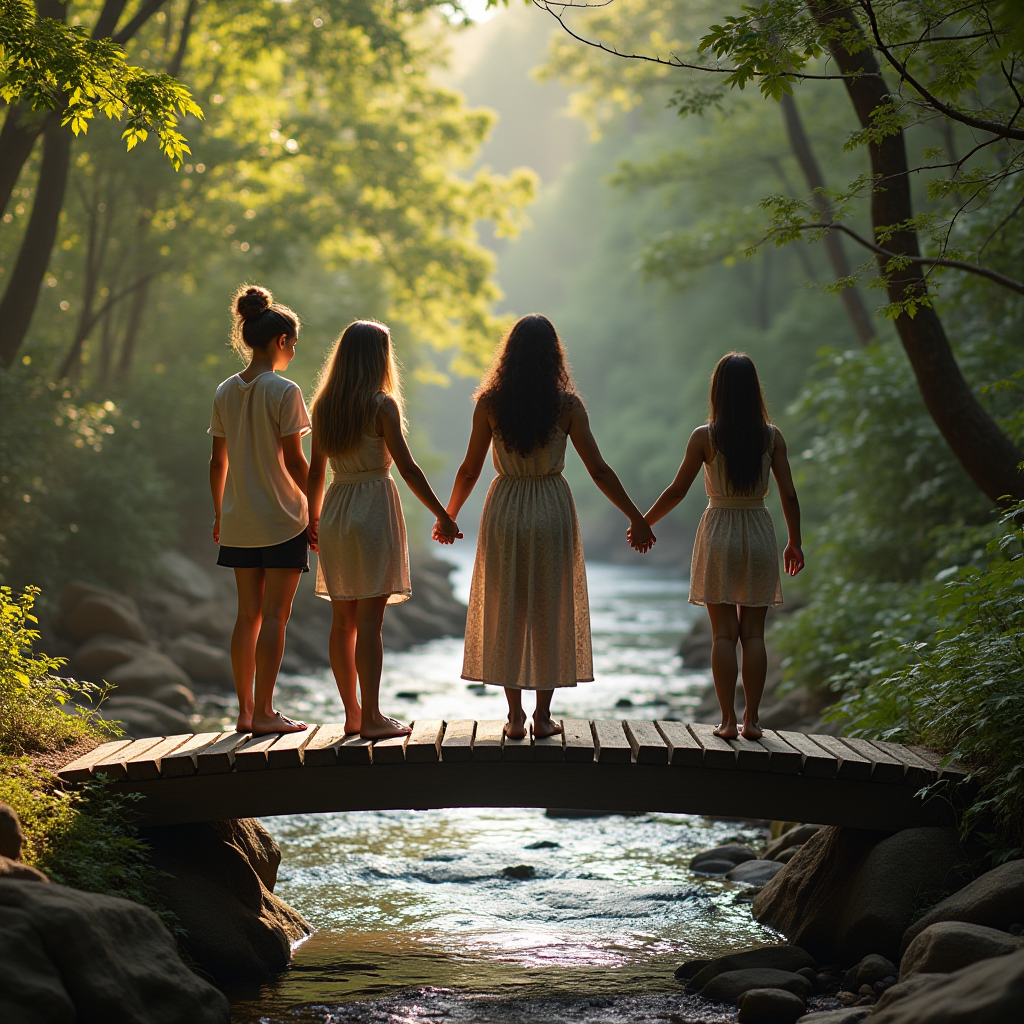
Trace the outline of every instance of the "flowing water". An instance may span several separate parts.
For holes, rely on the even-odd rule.
[[[451,809],[295,815],[265,821],[284,851],[277,893],[319,929],[296,949],[292,969],[256,991],[234,993],[233,1019],[242,1022],[410,1022],[430,1019],[457,1022],[608,1022],[735,1020],[734,1014],[682,994],[671,973],[680,962],[777,939],[752,920],[746,887],[689,872],[688,861],[696,851],[731,839],[754,840],[760,833],[754,825],[667,814],[566,817],[531,809]],[[707,673],[684,670],[674,649],[698,609],[686,603],[686,582],[654,570],[589,563],[596,682],[557,691],[554,710],[570,717],[684,718],[708,682]],[[462,641],[447,638],[404,653],[386,652],[381,705],[404,718],[504,718],[503,692],[460,680]],[[340,704],[329,672],[281,681],[281,705],[314,721],[339,721]],[[468,566],[465,553],[453,578],[461,598],[468,597]]]

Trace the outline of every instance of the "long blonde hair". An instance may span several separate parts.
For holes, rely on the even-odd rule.
[[[389,328],[385,325],[373,320],[357,320],[348,325],[337,340],[323,367],[311,405],[313,443],[328,457],[343,455],[356,447],[376,411],[374,396],[381,391],[395,401],[405,430],[404,406],[399,367],[394,355]]]

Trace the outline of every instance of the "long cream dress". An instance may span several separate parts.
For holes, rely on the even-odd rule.
[[[482,514],[469,604],[462,678],[519,689],[551,689],[594,680],[586,573],[578,522],[570,489],[563,475],[567,434],[557,427],[548,443],[525,457],[506,449],[497,435],[493,436],[493,462],[498,475],[489,489]]]
[[[412,593],[410,579],[406,528],[399,495],[390,473],[392,461],[383,437],[365,431],[355,450],[329,460],[334,477],[323,504],[318,532],[319,554],[316,587],[317,596],[331,600],[350,600],[388,595],[388,605],[407,601]],[[384,396],[378,393],[378,403]]]
[[[689,602],[697,605],[718,604],[773,607],[783,603],[779,570],[776,537],[772,517],[764,502],[769,488],[769,476],[775,444],[775,428],[771,425],[769,445],[762,458],[761,476],[752,496],[737,496],[728,477],[723,454],[716,450],[712,461],[704,464],[704,483],[709,502],[698,527],[692,557]]]

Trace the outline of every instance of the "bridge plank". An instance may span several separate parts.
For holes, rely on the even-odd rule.
[[[700,723],[688,723],[688,727],[691,733],[703,748],[703,767],[722,769],[732,769],[736,767],[736,752],[727,741],[714,734],[714,725]]]
[[[533,747],[530,735],[528,731],[524,738],[514,739],[505,734],[503,742],[502,757],[504,761],[517,762],[525,762],[532,761],[534,757]]]
[[[268,766],[272,769],[302,766],[303,760],[303,753],[305,748],[319,729],[319,725],[311,725],[305,731],[299,732],[282,734],[276,742],[267,753]]]
[[[839,759],[838,778],[853,780],[870,780],[872,769],[872,763],[835,737],[819,734],[811,734],[809,738],[822,747],[832,753]]]
[[[227,773],[232,770],[235,750],[249,741],[252,733],[246,732],[232,732],[227,734],[199,752],[196,757],[198,774],[205,775]]]
[[[842,742],[872,763],[871,781],[886,784],[897,784],[904,782],[905,768],[902,762],[886,752],[879,749],[865,739],[843,737]]]
[[[192,739],[192,734],[181,734],[167,737],[153,747],[126,761],[127,777],[132,780],[139,781],[159,778],[161,773],[161,761],[164,756],[171,753]]]
[[[505,720],[483,720],[476,722],[476,729],[471,758],[475,761],[500,761],[502,757],[502,748]]]
[[[476,724],[475,720],[455,720],[448,723],[445,729],[440,751],[442,760],[452,762],[463,762],[472,760],[473,746]]]
[[[901,761],[906,766],[905,783],[918,788],[932,784],[938,779],[938,773],[933,766],[929,764],[907,747],[902,744],[881,740],[872,740],[871,744]]]
[[[410,736],[406,735],[374,741],[372,751],[372,760],[374,764],[397,764],[405,762],[407,746]]]
[[[595,759],[595,743],[590,722],[586,720],[562,719],[564,738],[564,760],[571,762],[589,762]]]
[[[638,764],[668,764],[669,749],[654,722],[644,720],[630,721],[624,723],[626,733],[632,752],[633,757]]]
[[[531,723],[531,736],[533,743],[533,756],[536,761],[547,762],[557,762],[563,760],[564,737],[561,733],[543,737],[536,737],[533,732],[533,727]]]
[[[632,751],[630,742],[627,738],[622,720],[596,720],[592,722],[594,731],[596,758],[601,763],[629,763],[632,759]]]
[[[839,758],[830,751],[820,746],[803,733],[788,731],[778,731],[777,735],[800,753],[802,758],[801,773],[806,776],[816,778],[831,779],[837,776],[839,768]]]
[[[170,754],[161,758],[160,775],[162,779],[180,778],[197,774],[197,754],[219,740],[234,734],[233,732],[197,733]]]
[[[914,745],[906,749],[917,755],[929,764],[938,772],[938,778],[948,780],[953,783],[963,782],[970,770],[962,763],[954,761],[944,766],[942,764],[943,756],[922,746]]]
[[[408,763],[422,763],[438,761],[440,757],[440,750],[444,728],[443,720],[424,719],[415,721],[412,725],[412,730],[405,747],[405,758]]]
[[[691,767],[700,767],[703,762],[703,749],[700,744],[690,733],[684,722],[662,721],[656,721],[656,728],[665,740],[668,750],[668,759],[670,764]]]
[[[308,741],[303,751],[303,762],[305,767],[321,767],[332,766],[338,763],[340,745],[345,742],[346,736],[343,724],[338,723],[322,724]]]
[[[374,741],[362,737],[357,734],[349,734],[344,736],[342,740],[335,745],[339,765],[370,765],[373,760],[373,749]]]
[[[771,730],[765,730],[759,742],[769,751],[769,771],[778,774],[799,774],[801,769],[803,755],[788,743],[777,733]]]
[[[234,750],[234,767],[236,771],[266,770],[269,765],[267,754],[270,748],[285,734],[279,732],[254,736]]]
[[[770,755],[768,750],[757,741],[748,740],[742,737],[727,741],[729,745],[736,753],[736,768],[740,770],[757,771],[769,771]]]
[[[103,760],[120,749],[126,748],[132,741],[126,737],[101,744],[89,752],[73,760],[58,771],[57,775],[62,781],[71,782],[84,781],[92,777],[92,766],[96,763]]]
[[[129,778],[125,761],[145,753],[159,744],[165,737],[158,736],[138,739],[131,742],[126,746],[111,752],[100,760],[95,762],[92,767],[93,774],[103,773],[116,780],[123,780]]]

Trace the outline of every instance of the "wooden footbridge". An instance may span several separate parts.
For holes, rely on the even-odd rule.
[[[319,725],[300,733],[261,736],[232,732],[114,740],[71,762],[57,773],[70,785],[103,774],[120,790],[138,792],[141,824],[152,825],[313,812],[454,807],[538,807],[620,812],[663,811],[713,816],[790,820],[887,830],[950,823],[954,814],[946,797],[923,798],[919,791],[937,781],[962,782],[964,771],[943,765],[936,753],[893,743],[770,730],[758,741],[719,739],[709,725],[668,721],[562,720],[563,735],[514,741],[503,735],[503,721],[416,721],[411,736],[373,742],[344,734],[342,725]]]

